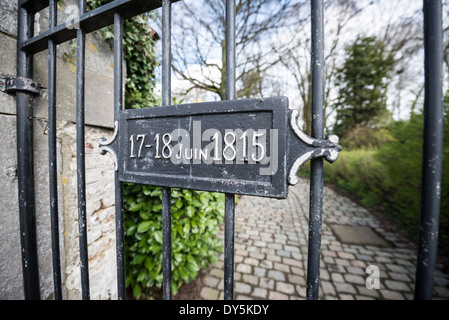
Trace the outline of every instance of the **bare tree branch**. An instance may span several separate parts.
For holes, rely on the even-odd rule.
[[[199,2],[190,0],[186,0],[175,4],[178,15],[173,20],[173,69],[179,78],[185,80],[187,88],[184,92],[191,92],[190,87],[206,90],[218,94],[222,100],[225,96],[225,9],[223,0],[208,0]],[[285,18],[293,7],[303,0],[238,0],[236,6],[236,56],[237,80],[239,86],[243,85],[243,74],[257,71],[262,73],[278,62],[273,56],[269,45],[265,44],[279,28],[289,22]],[[196,75],[191,72],[193,68],[201,73]],[[215,78],[220,75],[220,79]]]

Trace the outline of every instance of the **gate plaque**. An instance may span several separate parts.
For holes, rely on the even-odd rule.
[[[313,139],[301,131],[298,124],[299,114],[298,110],[289,110],[287,97],[210,102],[140,109],[120,110],[120,119],[116,122],[113,136],[109,139],[100,139],[100,153],[110,152],[114,156],[115,168],[121,181],[169,187],[279,198],[287,198],[288,186],[298,183],[297,171],[307,161],[313,158],[323,156],[329,163],[335,161],[341,148],[338,144],[338,137],[332,134],[323,140]]]

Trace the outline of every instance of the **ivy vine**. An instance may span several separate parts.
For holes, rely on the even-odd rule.
[[[149,21],[156,21],[160,18],[156,11],[152,11],[135,17],[131,19],[124,20],[123,25],[123,35],[124,58],[126,65],[125,102],[125,108],[139,108],[152,107],[158,105],[160,98],[154,94],[155,80],[155,69],[158,63],[157,58],[155,42],[156,35],[154,31],[150,26]],[[112,1],[110,0],[87,0],[87,8],[91,10]],[[109,26],[102,29],[103,38],[106,40],[114,38],[113,26]]]

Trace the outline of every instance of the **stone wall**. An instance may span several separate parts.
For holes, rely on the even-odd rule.
[[[98,153],[99,138],[112,136],[113,116],[113,56],[111,44],[103,40],[99,32],[87,35],[86,46],[86,132],[85,138],[86,156],[87,212],[90,288],[92,299],[113,299],[117,297],[115,243],[114,177],[112,157],[108,154],[103,156]],[[81,299],[79,260],[76,158],[75,93],[76,49],[71,41],[57,46],[57,99],[58,187],[61,257],[63,284],[63,295],[65,299]],[[23,299],[23,287],[17,191],[16,108],[15,96],[0,92],[0,177],[0,269],[0,299]],[[47,84],[48,52],[44,51],[34,55],[34,78],[43,88],[39,96],[33,98],[34,118],[34,158],[38,252],[40,279],[41,299],[52,298],[53,287],[49,201],[48,134],[47,120],[48,100]],[[17,0],[2,0],[0,4],[0,74],[5,75],[16,75],[16,44]],[[44,10],[36,15],[35,33],[46,31],[48,23],[48,11]],[[69,4],[76,4],[74,0],[58,3],[58,24],[65,20],[64,9]]]

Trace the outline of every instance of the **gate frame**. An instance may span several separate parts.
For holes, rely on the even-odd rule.
[[[171,45],[171,4],[178,0],[116,0],[86,13],[86,0],[78,0],[80,12],[80,26],[78,30],[67,29],[67,24],[56,25],[57,0],[18,0],[17,52],[17,77],[33,79],[33,53],[49,49],[49,103],[48,107],[50,182],[50,206],[52,237],[52,250],[55,299],[62,299],[60,260],[59,253],[56,166],[56,45],[77,37],[77,69],[76,73],[78,207],[82,297],[86,300],[90,298],[89,290],[85,188],[84,122],[84,78],[85,34],[114,23],[114,119],[118,121],[119,111],[123,108],[122,81],[123,20],[162,6],[163,29],[162,78],[162,105],[170,105]],[[432,299],[437,252],[442,168],[443,124],[441,120],[443,113],[442,84],[442,1],[423,0],[425,52],[425,87],[422,192],[420,234],[414,299]],[[33,111],[30,92],[19,90],[16,94],[17,124],[17,149],[19,210],[24,290],[25,299],[40,299],[36,227],[33,157]],[[312,159],[311,170],[308,265],[307,280],[307,299],[318,299],[322,209],[323,173],[323,158]],[[323,0],[311,0],[312,20],[312,78],[312,138],[322,139],[324,134],[324,23]],[[225,300],[233,299],[235,195],[226,193],[225,198]],[[235,100],[235,0],[226,0],[226,100]],[[125,299],[124,239],[123,214],[123,185],[115,172],[116,225],[118,299]],[[171,299],[171,235],[170,188],[163,187],[163,299]],[[34,37],[34,14],[47,7],[50,9],[49,30]]]

